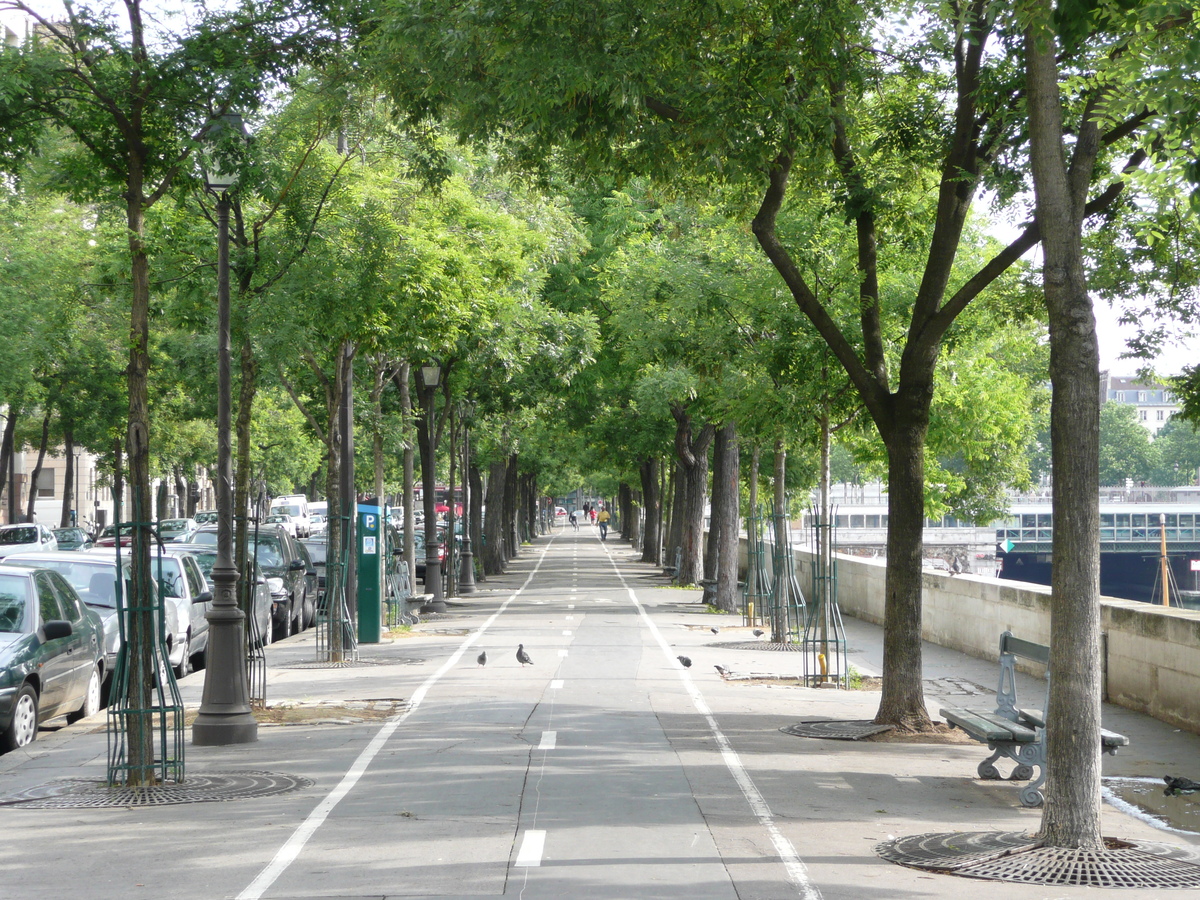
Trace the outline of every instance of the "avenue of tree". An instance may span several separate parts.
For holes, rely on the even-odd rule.
[[[481,577],[498,573],[536,531],[541,501],[587,484],[616,501],[623,531],[652,563],[680,547],[682,582],[712,581],[715,606],[737,607],[737,534],[761,485],[772,484],[769,509],[783,517],[833,464],[885,480],[890,493],[884,687],[877,721],[929,729],[921,684],[921,530],[926,514],[988,522],[1003,510],[1005,491],[1052,470],[1056,511],[1079,528],[1055,528],[1053,705],[1071,709],[1053,734],[1043,840],[1056,846],[1099,847],[1098,565],[1096,506],[1102,481],[1188,482],[1200,464],[1200,365],[1176,381],[1186,410],[1151,442],[1115,403],[1101,408],[1092,297],[1168,309],[1185,322],[1197,318],[1195,94],[1180,90],[1200,57],[1188,3],[871,5],[832,3],[565,3],[535,15],[519,0],[472,7],[439,0],[388,0],[370,17],[313,2],[249,2],[178,24],[148,19],[138,0],[123,0],[119,23],[99,4],[69,4],[24,46],[0,52],[0,162],[4,162],[0,318],[7,327],[0,390],[6,413],[0,472],[18,447],[96,453],[127,502],[118,518],[145,524],[164,514],[168,482],[194,511],[199,475],[215,464],[215,211],[203,188],[200,158],[239,169],[231,223],[237,510],[265,495],[301,490],[339,503],[345,403],[352,401],[357,492],[405,497],[407,557],[413,559],[413,472],[445,482],[469,421],[471,514]],[[213,125],[235,109],[252,125],[246,146]],[[149,578],[149,528],[134,545],[134,570]],[[438,365],[441,384],[427,390],[418,371]],[[245,517],[237,539],[239,569],[246,567]],[[1138,345],[1149,354],[1163,334],[1149,330]]]

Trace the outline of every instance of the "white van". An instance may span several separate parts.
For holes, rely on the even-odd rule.
[[[269,515],[285,515],[290,516],[295,525],[295,536],[299,538],[309,537],[311,533],[310,511],[306,495],[286,495],[271,499],[269,510]]]

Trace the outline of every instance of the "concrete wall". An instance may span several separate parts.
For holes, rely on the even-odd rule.
[[[1101,601],[1101,626],[1104,636],[1107,700],[1191,731],[1200,734],[1200,613],[1105,597]],[[1042,643],[1049,643],[1050,615],[1050,591],[1048,587],[962,575],[924,573],[923,634],[926,640],[981,658],[997,659],[999,634],[1008,629],[1020,637]],[[882,625],[884,614],[884,565],[881,561],[839,555],[837,563],[838,601],[843,613]],[[796,551],[796,567],[801,586],[811,585],[811,556],[805,551]]]

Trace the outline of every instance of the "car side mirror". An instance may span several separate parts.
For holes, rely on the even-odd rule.
[[[304,560],[297,558],[292,561],[289,566],[289,570],[298,571],[305,569]]]
[[[193,598],[193,604],[205,603],[213,601],[213,594],[211,590],[205,590]]]
[[[73,635],[73,627],[70,622],[63,620],[52,620],[44,623],[42,631],[47,641],[67,637]]]

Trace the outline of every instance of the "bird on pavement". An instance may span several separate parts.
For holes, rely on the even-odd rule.
[[[721,676],[724,677],[730,674],[729,671],[720,665],[715,665],[714,667]]]
[[[718,634],[720,630],[721,629],[717,626],[711,626],[710,631],[714,634]]]
[[[676,657],[681,664],[684,668],[690,668],[692,664],[692,660],[686,656],[680,655]]]
[[[487,662],[487,656],[486,651],[482,651],[477,658],[478,665],[481,667],[485,666]]]
[[[765,631],[758,629],[753,629],[753,635],[757,638],[762,637],[765,633]]]
[[[516,658],[523,666],[528,665],[532,665],[532,660],[528,653],[523,648],[523,644],[519,644],[516,653]]]

